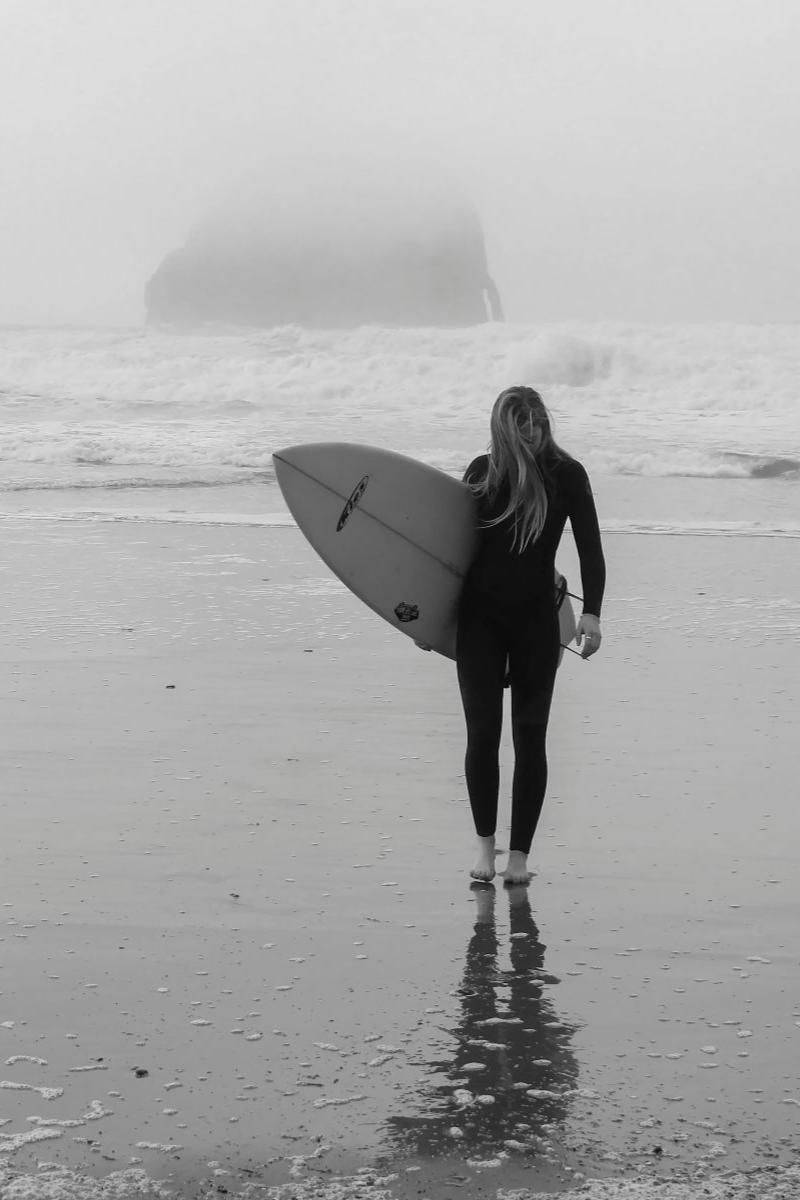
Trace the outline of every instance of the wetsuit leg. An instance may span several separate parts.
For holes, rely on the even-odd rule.
[[[457,642],[457,660],[458,676],[467,727],[467,747],[465,759],[465,775],[477,835],[483,837],[494,835],[496,829],[499,785],[499,750],[502,726],[504,679],[507,654],[507,638],[502,628],[487,615],[473,608],[462,607],[459,622]]]
[[[544,801],[548,772],[546,752],[546,733],[560,649],[560,637],[557,611],[554,606],[542,606],[530,612],[515,627],[515,635],[509,651],[511,678],[512,708],[512,725],[515,759],[512,793],[512,811],[510,849],[529,853]]]

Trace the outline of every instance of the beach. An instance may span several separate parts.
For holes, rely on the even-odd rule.
[[[26,519],[4,518],[0,818],[3,832],[0,957],[0,1196],[157,1194],[229,1194],[443,1196],[565,1192],[596,1196],[695,1196],[661,1188],[662,1179],[742,1198],[752,1181],[719,1183],[726,1172],[757,1169],[776,1196],[797,1187],[800,1007],[796,991],[797,760],[794,740],[800,567],[793,537],[612,532],[605,537],[609,572],[602,651],[590,662],[564,656],[549,734],[550,782],[528,889],[469,886],[473,834],[463,778],[463,721],[452,663],[418,650],[345,591],[292,526],[115,519]],[[568,538],[560,562],[578,580]],[[505,846],[508,801],[501,808],[498,842]],[[504,741],[504,796],[511,750]]]
[[[0,1200],[800,1200],[800,255],[798,122],[800,3],[472,0],[218,0],[122,3],[9,0],[0,19],[0,694]],[[494,875],[488,833],[494,796],[497,692],[508,651]],[[576,620],[592,642],[563,648],[547,730],[542,723],[555,653],[554,556],[562,643]],[[525,812],[511,826],[511,793],[538,814],[529,856]]]

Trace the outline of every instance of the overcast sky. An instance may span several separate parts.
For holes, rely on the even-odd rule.
[[[138,323],[143,316],[142,287],[159,262],[224,195],[262,173],[275,187],[310,178],[314,194],[324,198],[330,171],[345,171],[354,188],[390,158],[396,175],[414,181],[432,160],[460,178],[483,216],[491,267],[512,320],[800,320],[800,1],[783,0],[0,0],[0,321]]]

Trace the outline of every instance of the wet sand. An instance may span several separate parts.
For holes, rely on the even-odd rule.
[[[593,1196],[674,1195],[655,1186],[660,1179],[709,1180],[729,1170],[786,1168],[797,1159],[800,1109],[796,920],[799,829],[794,732],[800,578],[796,539],[611,535],[604,649],[590,664],[565,656],[551,725],[549,797],[532,857],[537,874],[530,888],[470,887],[471,825],[462,776],[463,722],[451,663],[418,651],[341,589],[293,528],[6,520],[0,716],[0,1195],[43,1195],[40,1161],[98,1178],[131,1168],[172,1183],[180,1194],[291,1182],[297,1197],[361,1169],[360,1191],[376,1196],[497,1195],[498,1188],[561,1191],[598,1177]],[[786,1172],[764,1176],[773,1188],[798,1184]]]

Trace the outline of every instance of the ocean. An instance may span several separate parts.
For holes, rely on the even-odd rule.
[[[147,328],[0,328],[0,514],[33,520],[41,518],[276,524],[290,520],[274,480],[271,454],[281,447],[306,441],[351,440],[389,447],[457,475],[487,444],[490,406],[500,389],[516,381],[538,387],[552,412],[557,438],[591,473],[604,530],[800,537],[800,325],[631,325],[609,324],[541,326],[495,324],[461,330],[361,328],[348,331],[309,331],[297,327],[170,332]]]

